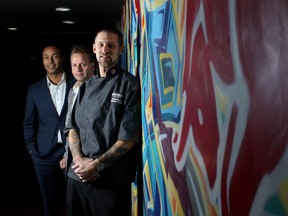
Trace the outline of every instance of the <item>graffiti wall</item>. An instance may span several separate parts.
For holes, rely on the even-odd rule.
[[[288,0],[256,0],[252,1],[238,0],[131,0],[126,2],[122,24],[124,29],[127,48],[125,63],[129,70],[140,76],[142,87],[142,108],[143,146],[142,150],[143,214],[148,216],[197,215],[209,216],[218,215],[261,216],[288,215],[288,31]]]

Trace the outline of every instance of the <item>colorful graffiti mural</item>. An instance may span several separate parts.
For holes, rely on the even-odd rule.
[[[132,0],[126,2],[125,17],[123,24],[126,42],[128,46],[125,63],[129,70],[140,75],[142,86],[142,111],[143,143],[142,158],[143,168],[142,172],[143,184],[143,214],[148,216],[193,215],[242,215],[260,216],[265,215],[288,215],[288,81],[286,77],[288,72],[288,2],[284,0],[269,1],[261,0],[250,1],[224,0],[211,1],[205,0]]]

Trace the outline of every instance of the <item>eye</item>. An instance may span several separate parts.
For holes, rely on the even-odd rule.
[[[53,58],[54,60],[59,59],[59,56],[58,55],[54,55]]]

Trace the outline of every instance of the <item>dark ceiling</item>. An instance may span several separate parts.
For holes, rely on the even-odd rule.
[[[56,33],[95,32],[99,26],[106,25],[112,25],[121,20],[122,10],[125,0],[0,0],[0,29],[2,33],[5,32],[7,27],[18,27],[18,31],[28,33],[32,32],[51,33]],[[58,12],[54,9],[58,7],[69,7],[72,11],[62,12]],[[75,24],[64,24],[61,22],[66,20],[73,20]]]
[[[115,25],[121,22],[122,13],[125,0],[0,0],[0,28],[1,42],[0,57],[1,65],[10,72],[5,74],[9,76],[13,70],[28,72],[32,70],[34,74],[35,66],[43,70],[41,55],[43,47],[49,44],[53,44],[60,45],[68,55],[73,44],[84,45],[92,48],[96,31],[101,27],[107,25]],[[58,7],[68,7],[72,11],[62,12],[58,12],[54,10]],[[67,24],[61,23],[66,20],[73,20],[76,24]],[[17,27],[18,31],[8,31],[7,27]]]

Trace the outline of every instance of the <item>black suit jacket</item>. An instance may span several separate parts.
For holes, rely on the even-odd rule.
[[[65,125],[65,121],[67,110],[67,103],[68,93],[70,89],[76,81],[74,77],[66,75],[66,90],[64,103],[60,116],[58,114],[51,97],[50,92],[47,85],[47,81],[46,77],[34,83],[29,86],[26,98],[26,103],[25,114],[23,124],[24,137],[26,145],[27,150],[30,154],[32,158],[34,163],[41,164],[58,164],[62,158],[65,150],[66,137],[63,132]],[[63,145],[57,144],[58,132],[60,129]]]

